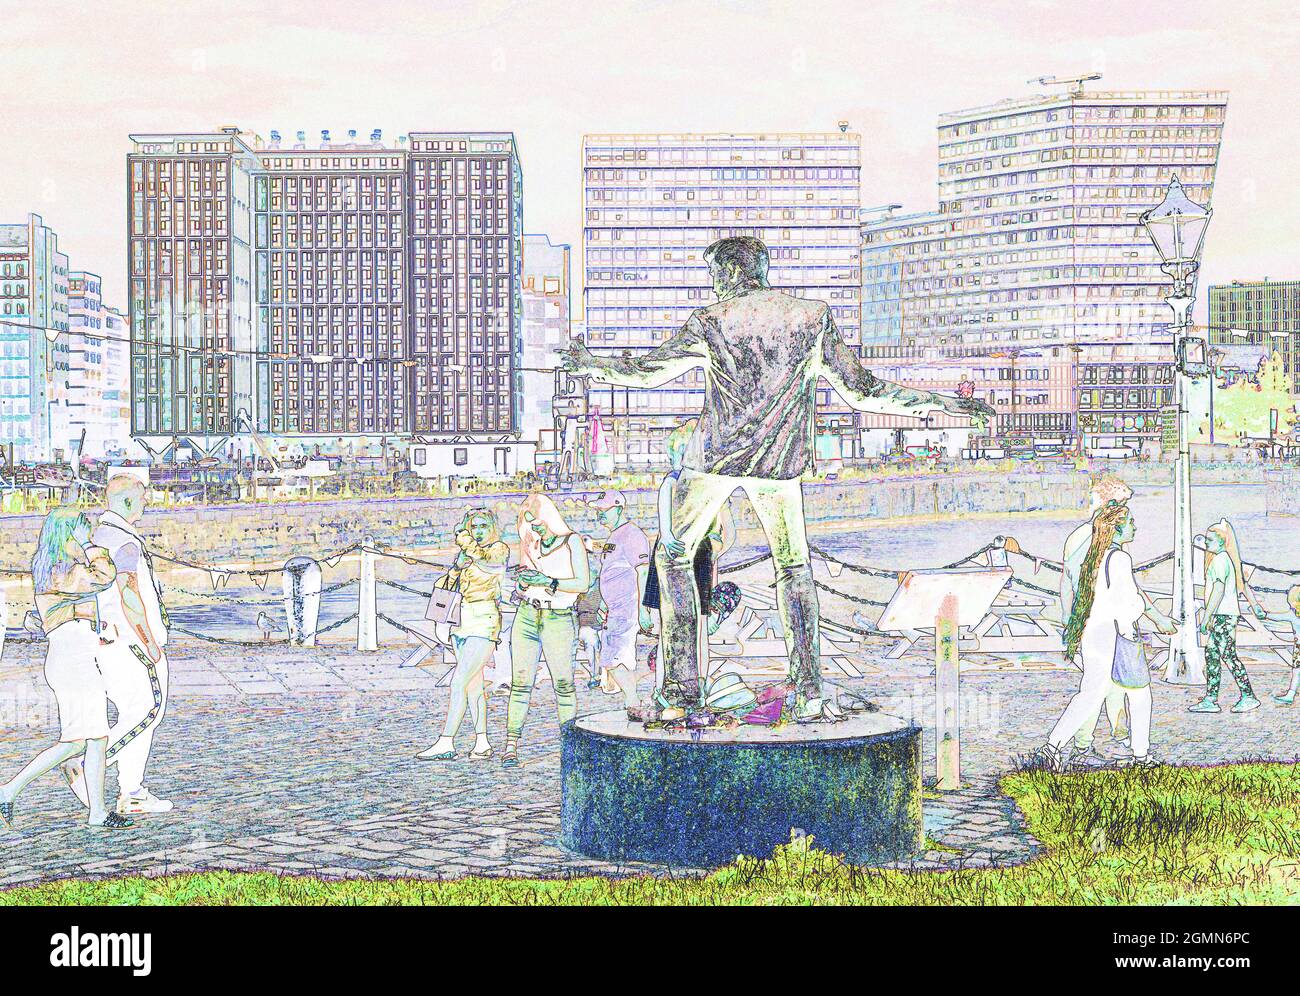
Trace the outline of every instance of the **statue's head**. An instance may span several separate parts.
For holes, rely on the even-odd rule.
[[[753,237],[743,236],[722,239],[713,243],[705,250],[704,257],[709,266],[715,292],[720,300],[726,300],[742,290],[768,287],[767,277],[769,264],[769,251],[762,241]]]

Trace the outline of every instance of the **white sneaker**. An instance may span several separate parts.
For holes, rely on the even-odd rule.
[[[60,767],[60,771],[70,789],[75,795],[83,807],[89,808],[89,801],[88,790],[84,772],[83,758],[77,757],[63,763]]]
[[[138,793],[130,793],[119,796],[116,807],[116,812],[120,815],[134,815],[155,814],[168,812],[173,809],[173,802],[157,798],[145,788]]]

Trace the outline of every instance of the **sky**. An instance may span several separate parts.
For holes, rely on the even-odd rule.
[[[0,222],[20,221],[35,211],[56,231],[73,267],[103,275],[106,303],[125,307],[125,161],[131,133],[208,130],[231,123],[260,134],[331,131],[334,139],[382,127],[387,140],[414,130],[513,130],[524,169],[525,228],[578,247],[581,235],[581,138],[589,132],[831,131],[843,119],[863,136],[863,206],[901,202],[909,211],[936,207],[936,120],[939,113],[1034,93],[1031,77],[1102,72],[1105,89],[1228,89],[1230,98],[1201,284],[1239,279],[1300,277],[1295,251],[1300,225],[1300,116],[1300,24],[1289,4],[1272,0],[1134,2],[787,0],[454,2],[450,0],[317,0],[298,2],[101,0],[94,4],[0,0],[0,54],[4,67],[0,115]]]

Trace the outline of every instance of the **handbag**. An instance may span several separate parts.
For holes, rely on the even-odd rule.
[[[463,598],[459,590],[460,576],[458,572],[454,581],[449,584],[451,574],[446,575],[432,590],[426,607],[425,620],[454,626],[460,623],[462,602]]]
[[[1142,643],[1135,639],[1130,639],[1121,633],[1117,621],[1113,621],[1115,637],[1111,671],[1111,678],[1114,683],[1125,688],[1141,688],[1150,685],[1150,673]],[[1106,582],[1109,588],[1109,553],[1105,564]]]

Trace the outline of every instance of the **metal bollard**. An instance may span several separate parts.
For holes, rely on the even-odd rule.
[[[377,635],[377,589],[375,571],[377,554],[374,547],[374,538],[368,535],[363,538],[360,560],[360,570],[358,592],[357,651],[373,652],[378,650]]]

